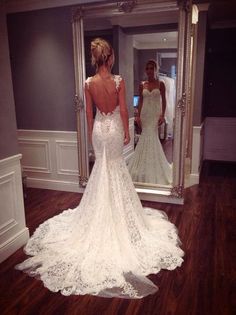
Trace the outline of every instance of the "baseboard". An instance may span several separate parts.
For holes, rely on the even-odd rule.
[[[0,263],[6,259],[10,256],[17,250],[26,244],[29,238],[29,232],[28,228],[25,227],[19,232],[14,235],[3,244],[1,244],[0,249]]]
[[[159,202],[164,203],[168,203],[182,205],[184,204],[184,198],[172,197],[158,194],[150,193],[140,193],[138,192],[139,197],[141,200],[148,201]],[[137,189],[136,190],[137,192]]]
[[[199,184],[199,180],[200,176],[199,174],[190,174],[188,180],[185,185],[185,188],[198,184]]]
[[[45,189],[56,190],[61,191],[65,191],[83,193],[84,191],[84,189],[80,187],[78,182],[65,181],[51,180],[45,179],[33,178],[27,177],[27,187]]]

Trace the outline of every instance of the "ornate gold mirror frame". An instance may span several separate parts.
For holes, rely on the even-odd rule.
[[[72,19],[73,33],[74,56],[75,76],[75,87],[76,91],[75,100],[75,107],[77,120],[79,183],[81,187],[85,187],[89,176],[89,164],[88,149],[87,128],[85,112],[85,104],[83,88],[85,80],[84,38],[83,23],[84,18],[89,17],[111,17],[120,16],[128,13],[133,15],[142,13],[146,14],[156,12],[158,13],[163,12],[178,11],[179,18],[178,25],[178,63],[176,93],[176,102],[174,131],[175,137],[173,155],[173,186],[150,185],[146,186],[140,184],[135,186],[142,200],[146,200],[182,204],[184,201],[184,171],[186,144],[186,128],[185,119],[188,108],[189,96],[190,48],[191,14],[191,0],[176,1],[154,0],[136,0],[132,1],[126,1],[109,3],[93,4],[84,5],[73,9]]]

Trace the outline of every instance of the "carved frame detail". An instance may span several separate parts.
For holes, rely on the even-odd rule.
[[[137,191],[141,190],[147,201],[150,194],[150,200],[160,201],[164,195],[168,203],[183,203],[184,179],[184,169],[186,140],[185,119],[187,110],[189,93],[185,93],[189,90],[189,72],[191,24],[191,0],[178,1],[151,0],[146,2],[136,1],[126,1],[114,3],[86,4],[73,10],[72,15],[74,54],[76,95],[75,96],[75,104],[77,119],[78,149],[79,165],[79,181],[81,187],[85,187],[89,176],[89,168],[87,130],[85,115],[85,102],[83,92],[83,87],[85,80],[84,40],[83,25],[83,18],[88,17],[111,17],[128,14],[159,12],[175,11],[179,11],[178,34],[178,65],[176,93],[176,106],[174,132],[175,134],[173,159],[174,161],[173,174],[173,186],[149,185],[140,185],[139,182],[136,186]]]

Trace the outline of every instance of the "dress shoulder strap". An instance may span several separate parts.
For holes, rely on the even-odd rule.
[[[86,83],[88,90],[89,88],[89,84],[91,83],[92,79],[92,77],[88,77],[85,82],[85,85]]]
[[[120,86],[120,82],[122,81],[122,77],[119,75],[115,75],[113,76],[116,86],[116,88],[117,92]]]

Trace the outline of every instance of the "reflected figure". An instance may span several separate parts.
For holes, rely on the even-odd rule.
[[[152,183],[164,185],[168,185],[172,183],[172,165],[168,161],[163,150],[162,145],[159,139],[158,127],[162,125],[165,121],[166,101],[165,83],[155,78],[157,70],[157,63],[153,60],[149,60],[146,64],[146,73],[148,80],[141,83],[139,89],[139,98],[138,113],[136,117],[136,122],[142,131],[137,144],[134,154],[130,160],[128,166],[131,176],[134,182],[139,182]]]

